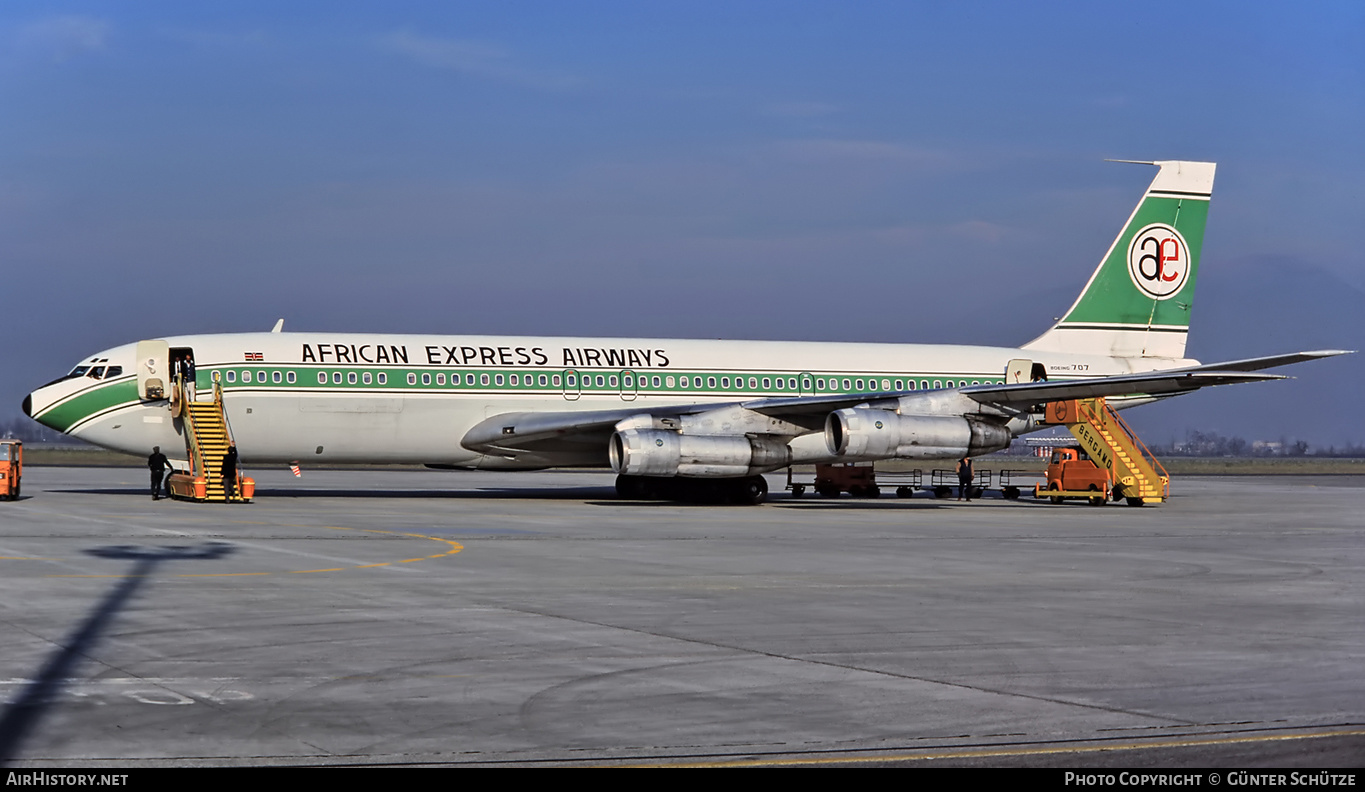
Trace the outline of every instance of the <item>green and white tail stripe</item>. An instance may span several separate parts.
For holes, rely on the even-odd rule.
[[[1184,357],[1191,308],[1215,171],[1215,163],[1172,161],[1150,162],[1161,169],[1075,303],[1055,326],[1022,348],[1030,350],[1127,357],[1179,359]]]

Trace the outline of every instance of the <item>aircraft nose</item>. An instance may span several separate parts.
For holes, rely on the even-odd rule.
[[[31,394],[24,397],[21,407],[24,414],[29,417],[32,417],[32,399]]]

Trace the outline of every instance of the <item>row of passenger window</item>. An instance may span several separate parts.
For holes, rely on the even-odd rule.
[[[774,377],[738,376],[686,375],[580,374],[576,372],[548,374],[453,373],[407,372],[407,385],[442,386],[525,387],[639,389],[728,390],[851,393],[874,391],[930,390],[930,380],[820,377],[812,378]],[[227,384],[244,383],[296,384],[297,378],[295,371],[229,369],[222,375]],[[317,371],[317,384],[387,385],[387,372]],[[932,380],[932,388],[968,386],[968,380]],[[970,385],[980,384],[980,380],[971,380]]]
[[[229,369],[224,372],[216,371],[212,372],[213,381],[224,381],[229,384],[235,384],[240,376],[241,383],[249,384],[256,382],[263,384],[270,382],[274,384],[281,384],[287,381],[288,384],[294,384],[298,381],[295,371],[282,372],[277,370],[272,372],[257,370],[245,369]],[[326,382],[325,375],[319,382]]]

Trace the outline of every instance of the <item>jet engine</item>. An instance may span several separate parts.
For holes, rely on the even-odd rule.
[[[765,436],[724,436],[688,435],[669,430],[651,429],[626,429],[615,433],[610,441],[609,454],[612,468],[617,473],[630,476],[721,478],[749,476],[782,468],[790,464],[791,452],[785,439]]]
[[[1003,426],[965,416],[940,416],[902,415],[894,411],[866,408],[847,408],[832,412],[826,420],[825,439],[829,451],[836,456],[858,459],[935,459],[958,458],[988,453],[1008,447],[1012,434]]]

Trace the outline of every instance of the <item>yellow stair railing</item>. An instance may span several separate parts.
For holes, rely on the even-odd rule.
[[[1044,423],[1064,424],[1093,460],[1110,471],[1115,498],[1125,498],[1131,506],[1163,502],[1169,498],[1169,474],[1126,422],[1101,398],[1048,403]]]
[[[187,452],[191,468],[188,474],[172,474],[169,486],[174,497],[199,501],[224,502],[228,501],[224,483],[222,464],[224,455],[232,444],[232,437],[223,403],[223,396],[220,384],[213,381],[213,401],[189,400],[186,385],[178,375],[175,381],[177,395],[181,402]],[[254,480],[238,475],[236,496],[232,500],[240,502],[249,501],[254,495]]]

